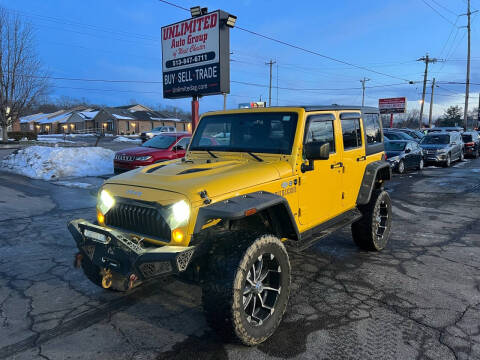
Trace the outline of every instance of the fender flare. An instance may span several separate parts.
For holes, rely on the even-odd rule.
[[[282,224],[287,226],[290,225],[298,240],[300,236],[294,217],[287,200],[283,197],[269,192],[259,191],[235,197],[200,208],[197,217],[193,233],[194,235],[200,233],[204,225],[210,220],[216,219],[229,220],[238,220],[247,217],[246,210],[256,209],[254,214],[269,209],[275,208],[276,211],[281,211],[286,219],[283,219],[291,224]]]
[[[372,192],[375,188],[375,183],[377,180],[390,180],[392,176],[392,171],[390,165],[387,161],[381,160],[379,161],[375,161],[367,165],[364,174],[359,192],[357,198],[357,205],[363,205],[367,204],[370,200]]]

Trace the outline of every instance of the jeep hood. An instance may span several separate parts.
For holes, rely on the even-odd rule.
[[[199,192],[206,190],[210,198],[276,180],[283,176],[291,175],[292,171],[290,164],[284,161],[262,162],[243,160],[218,160],[210,162],[203,160],[195,160],[191,161],[178,161],[148,166],[113,177],[105,182],[108,184],[115,184],[151,188],[179,193],[185,195],[194,202],[200,200]]]

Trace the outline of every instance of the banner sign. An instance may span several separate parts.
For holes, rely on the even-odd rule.
[[[162,59],[163,81],[163,98],[179,98],[226,93],[230,92],[229,28],[224,24],[228,15],[220,9],[207,14],[170,25],[162,27]]]
[[[406,97],[400,97],[398,98],[389,98],[379,99],[379,110],[381,114],[406,113],[407,100]]]

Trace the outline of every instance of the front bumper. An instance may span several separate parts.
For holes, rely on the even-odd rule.
[[[130,234],[117,230],[99,226],[82,219],[72,220],[67,226],[72,235],[79,249],[83,256],[87,256],[93,263],[102,269],[109,270],[127,278],[134,275],[141,280],[145,280],[161,276],[179,273],[185,271],[191,260],[195,250],[194,246],[188,247],[180,246],[142,247],[141,242],[133,238]],[[105,240],[100,241],[91,237],[92,232]]]
[[[445,162],[447,159],[448,154],[447,153],[443,154],[444,153],[440,154],[437,153],[433,154],[425,154],[424,157],[424,161],[427,162]]]

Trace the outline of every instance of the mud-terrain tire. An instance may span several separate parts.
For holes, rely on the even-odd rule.
[[[351,227],[353,239],[356,245],[362,249],[370,251],[379,251],[386,247],[390,234],[392,215],[392,209],[391,200],[387,192],[382,190],[375,190],[372,195],[369,203],[359,207],[359,209],[363,215],[361,219],[353,223]]]
[[[224,232],[224,239],[217,239],[212,247],[203,285],[202,300],[207,323],[227,341],[238,341],[246,345],[251,346],[262,343],[272,335],[280,324],[287,305],[290,291],[291,271],[289,259],[286,249],[279,239],[272,235],[253,234],[247,231]]]

